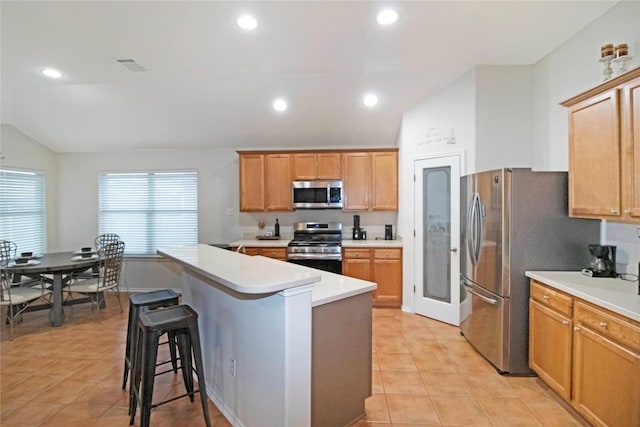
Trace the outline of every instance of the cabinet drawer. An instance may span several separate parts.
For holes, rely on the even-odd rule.
[[[260,253],[261,255],[272,258],[276,258],[285,259],[287,256],[286,248],[261,248]]]
[[[572,316],[573,299],[567,295],[551,289],[533,280],[531,282],[531,298],[545,306],[551,308],[560,313],[568,317]]]
[[[401,257],[401,251],[398,249],[374,249],[374,258],[377,259],[400,259]]]
[[[607,313],[604,311],[577,301],[575,309],[575,321],[576,325],[586,327],[593,331],[614,341],[636,352],[640,352],[640,328],[624,320]]]
[[[357,249],[345,248],[344,251],[344,255],[343,253],[344,258],[353,259],[359,259],[370,258],[370,253],[369,249]]]

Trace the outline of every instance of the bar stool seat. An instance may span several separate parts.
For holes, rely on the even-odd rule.
[[[205,420],[207,427],[211,426],[208,409],[206,392],[202,392],[205,386],[204,368],[198,326],[198,315],[189,305],[179,305],[150,311],[140,311],[138,318],[138,335],[133,354],[134,360],[132,371],[132,383],[130,387],[130,425],[133,425],[138,404],[141,408],[141,427],[149,427],[151,409],[186,396],[193,402],[195,393],[199,393]],[[160,336],[166,333],[175,334],[181,362],[181,369],[186,390],[186,394],[157,403],[152,402],[157,354]],[[196,373],[199,389],[194,391],[193,373]]]
[[[130,303],[129,310],[127,335],[124,362],[122,389],[125,390],[129,374],[132,368],[132,357],[133,349],[137,340],[137,335],[138,331],[137,324],[139,313],[143,310],[153,310],[164,307],[175,306],[179,304],[179,295],[174,291],[170,289],[164,289],[131,295],[129,298]],[[174,373],[177,373],[177,359],[175,341],[174,337],[170,336],[165,344],[169,344],[169,348],[171,357],[171,362]],[[163,362],[162,364],[169,362]]]

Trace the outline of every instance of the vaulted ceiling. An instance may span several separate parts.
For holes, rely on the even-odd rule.
[[[391,146],[396,142],[403,112],[443,87],[476,64],[533,64],[612,7],[615,1],[437,1],[395,2],[271,1],[253,2],[231,1],[48,2],[1,1],[1,122],[10,124],[57,152],[117,151],[127,149],[207,148],[212,147],[253,148]],[[383,7],[393,7],[400,17],[393,25],[381,27],[375,17]],[[254,31],[241,30],[235,20],[243,13],[251,13],[259,23]],[[379,101],[375,108],[364,108],[361,97],[368,92],[376,93]],[[63,74],[56,81],[40,74],[44,67],[54,67]],[[289,109],[276,113],[271,106],[275,98],[285,98]],[[132,71],[115,60],[132,59],[146,71]]]

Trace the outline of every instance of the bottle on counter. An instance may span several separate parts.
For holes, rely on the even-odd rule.
[[[279,237],[280,235],[280,226],[278,220],[278,218],[276,218],[276,222],[274,228],[274,236]]]

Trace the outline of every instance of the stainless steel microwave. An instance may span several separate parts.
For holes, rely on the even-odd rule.
[[[343,206],[343,183],[339,180],[333,180],[329,181],[323,180],[317,180],[313,181],[293,181],[292,186],[292,197],[293,209],[341,209]]]

